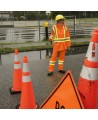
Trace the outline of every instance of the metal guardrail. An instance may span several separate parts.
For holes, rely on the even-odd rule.
[[[86,36],[90,37],[94,28],[92,27],[86,27],[80,26],[76,26],[75,31],[72,29],[74,28],[70,28],[70,33],[72,37],[83,37],[88,37]],[[74,31],[75,32],[75,36],[74,35]]]
[[[24,41],[27,39],[28,40],[35,40],[33,41],[37,40],[38,42],[39,37],[41,37],[41,42],[45,37],[45,29],[44,27],[40,27],[40,32],[39,34],[39,30],[37,26],[35,30],[35,28],[18,28],[18,31],[17,28],[13,28],[12,27],[13,31],[10,30],[8,34],[6,30],[4,30],[6,28],[3,28],[3,30],[1,28],[0,31],[1,31],[0,36],[0,40],[7,40],[8,42],[7,37],[11,37],[10,40],[14,42],[20,41],[23,40],[21,41],[25,40]],[[70,25],[69,28],[71,37],[77,38],[78,37],[90,37],[94,28],[93,26],[88,27],[88,26],[75,25],[75,26],[75,30],[73,25],[72,25]],[[49,36],[51,32],[51,28],[49,25],[48,30],[48,36]],[[42,37],[43,35],[43,39]],[[8,35],[9,34],[11,35]],[[40,33],[40,36],[39,35]]]

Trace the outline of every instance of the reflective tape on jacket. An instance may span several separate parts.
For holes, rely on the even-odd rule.
[[[53,40],[53,42],[65,42],[69,41],[70,43],[70,37],[66,37],[66,26],[63,26],[64,32],[64,38],[60,38],[58,37],[56,25],[55,26],[54,24],[53,29],[55,33],[55,36]]]
[[[65,38],[67,39],[63,38],[59,38],[52,41],[54,42],[70,42],[70,37]]]

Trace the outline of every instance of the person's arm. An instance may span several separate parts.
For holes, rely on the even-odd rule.
[[[52,25],[52,31],[49,37],[49,40],[51,43],[53,47],[53,42],[52,42],[54,38],[55,34],[55,32]]]
[[[66,43],[68,48],[70,49],[71,44],[70,35],[69,28],[67,26],[66,30],[66,34],[67,42]]]
[[[52,31],[49,37],[49,40],[52,41],[54,37],[55,33],[52,25]]]

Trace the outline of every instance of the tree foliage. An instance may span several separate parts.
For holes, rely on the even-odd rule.
[[[46,11],[13,11],[14,18],[15,17],[19,18],[18,19],[18,20],[22,20],[22,17],[20,16],[25,16],[23,17],[27,20],[34,20],[41,19],[42,20],[47,19],[52,17],[54,19],[56,15],[61,14],[65,16],[76,16],[76,18],[93,18],[91,17],[96,18],[98,17],[98,11],[51,11],[51,14],[50,15],[46,15]]]

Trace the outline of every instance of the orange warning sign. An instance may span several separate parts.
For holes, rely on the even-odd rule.
[[[84,108],[79,95],[77,88],[73,79],[72,75],[70,71],[68,71],[61,80],[57,86],[49,96],[42,104],[40,107],[42,109],[80,109]]]

